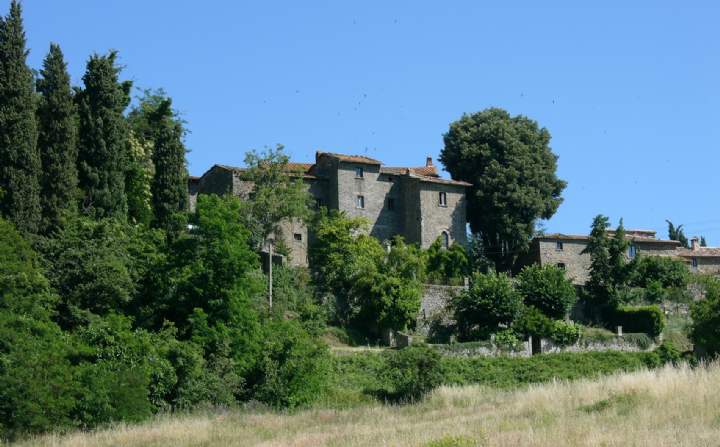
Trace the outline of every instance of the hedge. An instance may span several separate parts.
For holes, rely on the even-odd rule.
[[[645,333],[652,337],[656,337],[661,334],[665,326],[665,318],[663,313],[659,307],[655,305],[647,306],[620,306],[609,311],[607,321],[611,327],[622,326],[624,332],[640,332]]]

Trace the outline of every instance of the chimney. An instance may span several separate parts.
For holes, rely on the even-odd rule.
[[[433,165],[432,157],[430,156],[429,155],[426,159],[426,167],[432,167]]]
[[[698,237],[693,237],[691,240],[691,247],[692,251],[694,251],[698,250],[700,246]]]

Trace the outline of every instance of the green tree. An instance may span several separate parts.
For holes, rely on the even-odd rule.
[[[113,51],[106,55],[94,55],[89,58],[83,80],[85,88],[79,91],[76,96],[79,114],[79,152],[78,157],[79,183],[82,193],[81,207],[84,212],[95,217],[113,217],[126,218],[127,204],[125,186],[125,179],[128,168],[128,133],[127,124],[123,113],[130,101],[131,81],[119,82],[119,74],[121,69],[116,63],[117,53]]]
[[[437,238],[426,251],[427,261],[427,274],[430,279],[437,282],[460,282],[465,276],[469,274],[469,260],[465,249],[462,245],[455,243],[450,247],[446,248],[442,246],[441,238]]]
[[[128,117],[131,127],[142,143],[149,145],[154,171],[151,182],[152,206],[155,226],[167,230],[177,231],[180,223],[179,217],[187,208],[187,172],[185,156],[186,150],[183,141],[185,134],[184,123],[172,106],[172,100],[160,89],[159,91],[146,91],[139,103],[130,113]]]
[[[577,299],[575,288],[570,281],[566,278],[564,270],[551,265],[544,266],[532,265],[524,268],[517,277],[517,289],[523,297],[525,304],[536,308],[552,319],[563,319]]]
[[[275,241],[281,241],[282,235],[281,222],[288,219],[307,220],[310,216],[310,208],[311,196],[303,182],[302,176],[292,176],[288,166],[289,158],[284,152],[282,145],[278,145],[275,149],[269,148],[262,152],[251,151],[246,154],[245,161],[247,168],[244,179],[251,181],[254,185],[247,204],[246,224],[251,232],[253,241],[257,247],[262,247],[270,236],[274,235]]]
[[[608,237],[607,229],[609,226],[609,221],[607,217],[602,215],[597,215],[593,221],[589,241],[582,254],[589,254],[591,259],[590,272],[590,277],[585,286],[592,300],[597,304],[605,304],[610,302],[613,294],[612,281],[612,268],[610,256],[610,243]]]
[[[40,150],[42,165],[41,190],[42,220],[42,229],[46,234],[59,228],[63,215],[76,209],[78,180],[77,171],[77,112],[66,64],[59,45],[51,43],[49,52],[44,61],[37,84],[37,88],[41,95],[37,111],[38,129],[38,146]]]
[[[509,271],[520,254],[527,250],[537,219],[548,219],[555,213],[562,201],[561,194],[567,184],[556,176],[557,158],[549,146],[550,134],[546,128],[539,128],[538,123],[524,116],[511,117],[508,112],[497,108],[492,108],[470,115],[463,115],[461,119],[450,124],[449,130],[444,136],[444,147],[439,158],[454,179],[466,181],[472,183],[468,196],[468,218],[471,230],[481,238],[487,256],[495,262],[498,271]]]
[[[703,236],[701,236],[700,241],[700,246],[703,247],[707,247],[707,242],[705,237]]]
[[[670,220],[666,220],[668,227],[668,239],[673,240],[680,242],[681,246],[685,248],[689,248],[689,241],[685,235],[682,224],[677,226],[674,225]]]
[[[40,195],[40,186],[39,182],[41,165],[40,158],[36,144],[37,136],[33,75],[26,63],[27,53],[21,6],[18,1],[12,0],[8,17],[0,18],[0,189],[3,193],[0,199],[0,215],[10,220],[20,231],[33,233],[38,231],[41,218]]]
[[[670,257],[662,256],[638,256],[633,262],[632,274],[629,281],[630,285],[637,287],[646,288],[655,283],[659,284],[662,288],[668,288],[685,289],[690,278],[690,274],[684,262]]]
[[[128,140],[128,168],[125,181],[126,183],[126,192],[128,207],[128,219],[132,222],[149,226],[153,220],[152,195],[152,184],[155,173],[155,167],[152,160],[153,145],[151,141],[147,141],[139,139],[135,132],[131,131]]]
[[[621,218],[618,226],[614,232],[612,237],[609,241],[608,252],[609,256],[610,270],[612,284],[617,287],[621,287],[626,285],[630,273],[627,261],[627,251],[629,245],[623,223],[623,219]]]
[[[493,273],[487,274],[475,273],[471,278],[469,289],[461,293],[453,300],[452,305],[459,334],[462,338],[467,340],[485,337],[503,325],[507,326],[511,324],[519,314],[523,306],[522,297],[514,287],[509,277],[503,273],[497,274]]]

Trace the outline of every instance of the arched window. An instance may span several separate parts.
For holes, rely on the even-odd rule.
[[[445,231],[443,231],[441,236],[442,238],[442,246],[445,248],[449,248],[450,241],[449,234]]]

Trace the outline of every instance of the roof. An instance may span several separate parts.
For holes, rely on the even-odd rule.
[[[441,184],[459,186],[467,187],[473,185],[467,182],[430,176],[426,176],[410,173],[409,177],[418,179],[422,182]]]
[[[680,245],[680,242],[672,240],[667,240],[657,239],[653,237],[635,236],[632,234],[643,233],[649,233],[646,231],[632,230],[628,230],[626,236],[627,239],[633,242],[639,243],[660,244]],[[534,237],[534,240],[552,241],[557,240],[586,241],[590,239],[590,235],[571,235],[559,233],[548,234]],[[607,232],[611,235],[615,232]]]
[[[412,167],[381,167],[380,172],[382,173],[398,175],[413,174],[424,176],[435,177],[439,177],[436,167],[431,165],[432,166]]]
[[[188,176],[188,181],[191,182],[199,182],[201,178],[200,176]]]
[[[317,152],[316,158],[323,156],[328,156],[339,160],[345,162],[360,163],[364,164],[381,165],[381,162],[375,159],[369,157],[357,155],[349,155],[336,153],[324,152]]]
[[[695,250],[682,247],[677,249],[676,255],[684,258],[703,257],[707,258],[710,257],[720,257],[720,247],[697,247]]]
[[[310,171],[315,165],[311,163],[295,163],[291,162],[287,164],[286,171],[292,176],[301,176],[304,178],[316,178]],[[242,167],[238,167],[226,165],[218,164],[214,164],[203,176],[212,170],[217,167],[218,168],[240,174],[246,173],[249,169]]]

